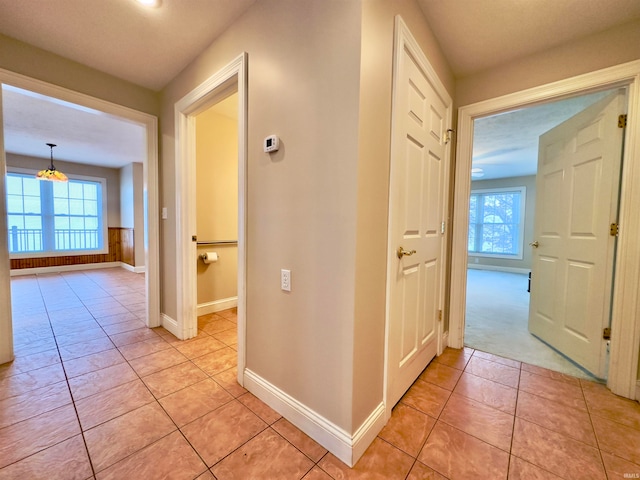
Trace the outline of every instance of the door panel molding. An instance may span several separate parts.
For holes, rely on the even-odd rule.
[[[442,322],[437,313],[442,310],[446,273],[446,237],[443,223],[446,218],[448,196],[450,145],[444,140],[446,131],[452,120],[452,100],[426,57],[400,16],[396,16],[393,70],[393,89],[392,126],[387,264],[384,395],[385,415],[389,419],[394,404],[434,356],[442,352],[443,346]],[[406,248],[405,255],[399,259],[397,252],[399,246]]]
[[[449,345],[460,349],[464,343],[466,290],[468,211],[467,204],[471,187],[471,165],[473,141],[473,123],[474,119],[583,93],[623,86],[628,86],[628,125],[626,133],[621,186],[619,222],[621,226],[616,258],[612,314],[612,331],[608,381],[607,385],[614,393],[629,398],[635,398],[638,372],[638,362],[640,342],[640,292],[637,287],[640,282],[640,218],[637,214],[637,207],[640,203],[640,189],[633,187],[640,184],[640,121],[640,60],[627,63],[465,106],[459,108],[454,198],[452,247]]]

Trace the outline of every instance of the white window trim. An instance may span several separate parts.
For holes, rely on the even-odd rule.
[[[514,255],[480,252],[468,252],[468,256],[473,257],[493,258],[502,259],[523,260],[524,256],[524,230],[526,218],[526,186],[514,186],[512,187],[488,188],[471,190],[471,195],[475,194],[496,193],[520,192],[520,214],[519,233],[519,254]]]
[[[108,232],[108,218],[107,195],[107,182],[105,178],[82,175],[72,174],[67,173],[68,179],[90,181],[101,184],[102,198],[102,224],[103,248],[93,250],[73,250],[23,253],[10,253],[10,259],[37,258],[64,257],[86,255],[100,255],[109,253]],[[15,173],[20,174],[35,175],[38,171],[19,167],[7,166],[7,173]]]

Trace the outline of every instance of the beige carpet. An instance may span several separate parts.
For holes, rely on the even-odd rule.
[[[583,378],[593,379],[592,376],[562,355],[529,333],[528,329],[529,295],[527,291],[528,275],[473,269],[469,269],[467,277],[467,293],[465,339],[465,345],[476,349]]]

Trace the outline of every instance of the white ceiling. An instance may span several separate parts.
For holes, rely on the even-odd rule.
[[[474,170],[479,169],[483,170],[476,176],[472,170],[472,179],[481,180],[532,175],[536,175],[538,159],[538,142],[539,136],[596,102],[612,91],[605,91],[513,111],[474,120],[474,136],[472,166]]]
[[[192,61],[257,0],[163,0],[158,8],[146,7],[133,0],[0,0],[0,33],[156,91],[160,90]]]
[[[7,152],[29,156],[50,158],[50,150],[46,143],[53,143],[57,145],[53,152],[54,160],[118,168],[131,163],[142,163],[146,155],[146,131],[143,126],[109,114],[6,85],[3,85],[2,92],[5,148]]]
[[[146,8],[132,0],[45,0],[0,0],[0,33],[156,91],[160,90],[251,6],[256,0],[162,0],[160,8]],[[465,76],[640,17],[640,0],[418,0],[423,12],[456,76]],[[99,163],[116,167],[139,160],[141,147],[139,127],[114,117],[64,105],[58,101],[5,90],[5,139],[7,151],[49,158],[47,143],[56,143],[55,159]],[[482,136],[477,136],[476,148],[485,155],[492,150],[515,151],[523,149],[524,138],[516,142],[508,130],[516,124],[515,120],[499,125],[501,118],[486,123],[497,128],[494,134],[487,134],[487,145],[482,145]],[[503,143],[497,149],[494,144],[499,137]]]

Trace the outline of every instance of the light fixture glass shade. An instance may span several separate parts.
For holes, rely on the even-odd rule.
[[[48,168],[38,172],[35,177],[40,180],[56,181],[63,182],[67,182],[68,178],[65,174],[55,169]]]
[[[53,148],[57,145],[50,143],[46,143],[50,148],[51,162],[49,167],[45,169],[40,171],[36,174],[36,178],[40,180],[52,181],[63,182],[67,182],[68,178],[65,174],[57,170],[53,164]]]

